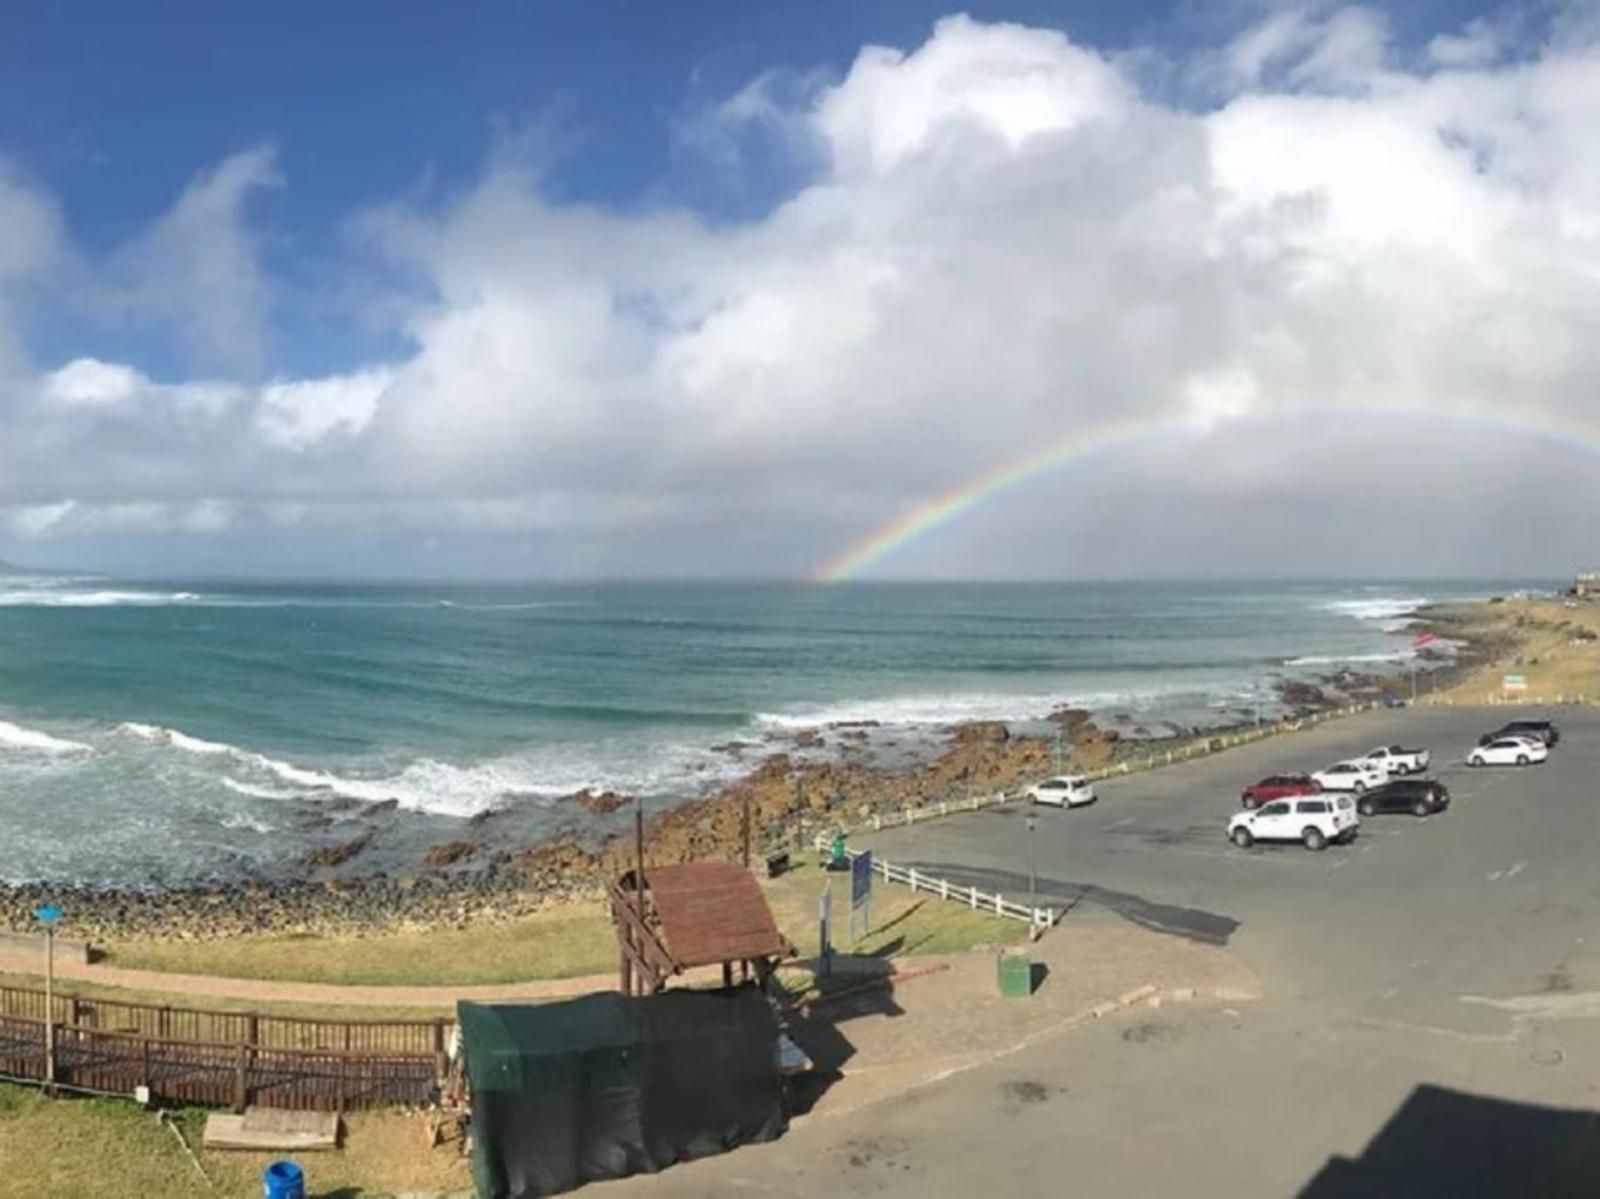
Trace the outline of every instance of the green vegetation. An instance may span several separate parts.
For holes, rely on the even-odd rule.
[[[616,968],[616,947],[608,916],[599,903],[576,904],[511,923],[462,929],[333,938],[268,935],[202,942],[121,942],[106,946],[109,965],[174,973],[356,985],[435,986],[494,984],[608,974]],[[889,956],[958,952],[975,946],[1009,944],[1027,935],[1025,925],[880,883],[875,888],[873,913],[877,929],[856,949]],[[766,888],[777,921],[805,957],[816,952],[817,898],[824,884],[834,887],[835,944],[843,945],[847,897],[845,880],[805,865]]]
[[[192,1109],[171,1113],[171,1119],[200,1161],[211,1183],[204,1181],[172,1132],[155,1115],[127,1101],[101,1098],[47,1098],[35,1090],[0,1084],[0,1199],[120,1199],[132,1195],[158,1195],[166,1199],[260,1196],[262,1172],[273,1155],[205,1152],[199,1146],[207,1113]],[[346,1147],[336,1153],[306,1154],[298,1160],[307,1171],[308,1196],[361,1196],[408,1190],[459,1190],[471,1188],[467,1165],[452,1148],[426,1149],[421,1117],[389,1112],[347,1116]]]

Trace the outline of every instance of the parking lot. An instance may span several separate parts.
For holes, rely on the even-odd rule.
[[[1032,836],[1039,902],[1068,909],[1067,920],[1125,919],[1162,931],[1228,945],[1273,987],[1326,999],[1368,1018],[1475,1033],[1503,1028],[1511,1017],[1502,1001],[1600,988],[1600,806],[1600,712],[1574,709],[1553,713],[1564,735],[1545,766],[1468,769],[1463,757],[1479,735],[1521,711],[1441,708],[1376,712],[1175,767],[1103,782],[1097,804],[1069,811],[1015,804],[861,838],[884,858],[1025,901],[1029,895],[1027,815],[1037,816]],[[1429,748],[1433,756],[1431,775],[1449,786],[1452,808],[1431,818],[1391,815],[1364,818],[1357,841],[1313,853],[1293,843],[1238,849],[1224,835],[1242,786],[1265,775],[1317,769],[1383,743]]]
[[[1028,814],[1034,814],[1040,901],[1070,906],[1066,921],[1121,921],[1225,945],[1260,975],[1261,1001],[1179,1004],[1110,1016],[857,1113],[795,1129],[779,1142],[677,1169],[649,1181],[652,1195],[740,1194],[947,1197],[1068,1192],[1079,1199],[1182,1195],[1191,1199],[1412,1197],[1593,1196],[1600,1168],[1600,959],[1590,947],[1600,933],[1600,713],[1573,709],[1551,713],[1564,734],[1546,766],[1473,771],[1462,764],[1467,748],[1508,716],[1507,708],[1377,712],[1100,786],[1100,802],[1072,811],[1012,805],[861,838],[889,859],[1027,898]],[[1238,850],[1224,838],[1241,786],[1267,775],[1316,769],[1383,743],[1430,748],[1434,771],[1454,797],[1444,815],[1367,817],[1356,842],[1314,853],[1294,844]]]

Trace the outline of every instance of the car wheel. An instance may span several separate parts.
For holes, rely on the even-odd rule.
[[[1425,801],[1419,800],[1414,805],[1412,810],[1417,817],[1424,817],[1428,815],[1430,811],[1429,805]]]
[[[1529,760],[1526,754],[1519,754],[1516,759],[1517,766],[1527,766]]]
[[[1318,829],[1314,827],[1308,827],[1303,832],[1303,842],[1306,848],[1313,851],[1320,851],[1325,848],[1327,840],[1324,834]]]
[[[1362,793],[1367,789],[1364,783],[1358,780],[1354,784],[1352,789],[1358,795]]]
[[[1358,811],[1363,816],[1370,817],[1375,815],[1376,810],[1375,805],[1369,802],[1362,802],[1358,807]]]
[[[1470,767],[1481,767],[1483,764],[1483,760],[1481,756],[1477,755],[1473,755],[1468,758],[1467,765]]]
[[[1403,764],[1396,764],[1395,773],[1399,775],[1408,775],[1410,772],[1410,766]]]
[[[1253,836],[1249,830],[1241,826],[1233,830],[1230,837],[1234,844],[1241,848],[1249,848],[1253,843]]]

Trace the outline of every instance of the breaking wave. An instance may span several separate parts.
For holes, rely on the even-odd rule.
[[[47,733],[21,726],[8,721],[0,720],[0,746],[23,751],[56,755],[91,753],[92,747],[82,743],[53,736]]]
[[[1326,666],[1348,664],[1360,664],[1395,663],[1409,661],[1416,656],[1412,650],[1397,650],[1392,652],[1382,653],[1318,656],[1306,656],[1289,659],[1283,664],[1287,667]]]
[[[1357,620],[1391,622],[1398,618],[1411,616],[1428,601],[1427,597],[1416,596],[1412,597],[1377,597],[1355,600],[1339,600],[1327,602],[1321,605],[1323,610],[1349,616]]]
[[[1087,692],[1009,693],[921,694],[803,706],[775,712],[758,713],[754,720],[759,727],[780,731],[820,728],[832,725],[871,722],[888,726],[941,726],[976,720],[1037,720],[1064,706],[1098,709],[1120,707],[1139,708],[1203,690],[1192,683]]]
[[[395,802],[404,809],[451,817],[468,817],[519,800],[550,800],[588,788],[648,794],[689,790],[698,785],[730,779],[747,768],[726,756],[692,745],[663,746],[651,753],[630,740],[621,741],[608,753],[591,746],[550,747],[469,765],[455,765],[424,756],[386,774],[360,775],[304,766],[232,745],[208,741],[167,727],[125,722],[117,731],[157,746],[204,758],[225,758],[234,765],[219,783],[234,793],[258,799],[282,801],[340,798],[369,803]]]
[[[187,591],[171,592],[138,591],[117,589],[83,590],[66,590],[49,587],[25,587],[0,590],[0,607],[41,607],[86,608],[129,606],[145,607],[195,603],[201,599],[199,594]]]

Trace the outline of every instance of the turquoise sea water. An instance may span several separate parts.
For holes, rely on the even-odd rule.
[[[1273,678],[1392,663],[1405,655],[1404,613],[1419,602],[1552,585],[1531,581],[1058,584],[385,586],[135,583],[36,577],[0,579],[0,879],[47,878],[138,884],[285,868],[328,823],[321,808],[345,820],[364,805],[390,800],[433,836],[486,810],[517,807],[528,820],[583,786],[643,793],[658,804],[697,794],[745,770],[785,732],[849,721],[877,721],[872,744],[881,756],[912,752],[952,721],[977,718],[1035,720],[1061,704],[1085,705],[1125,724],[1221,722],[1270,699]],[[755,745],[740,758],[713,747],[735,739]]]

